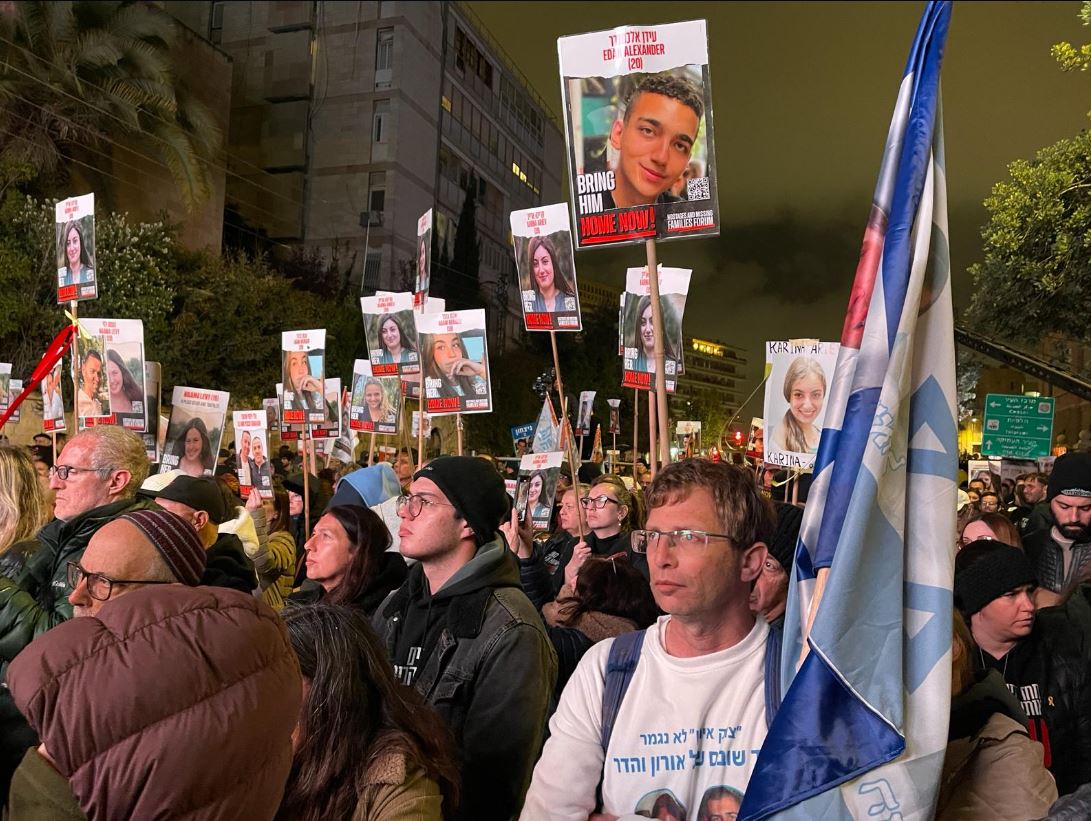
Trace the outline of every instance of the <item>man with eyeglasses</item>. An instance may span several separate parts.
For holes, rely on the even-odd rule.
[[[79,563],[89,542],[98,530],[124,513],[150,506],[145,502],[136,502],[133,495],[148,473],[147,457],[141,437],[118,426],[95,426],[73,437],[64,447],[50,473],[50,488],[56,493],[55,517],[38,532],[34,543],[12,546],[29,558],[16,577],[0,576],[0,678],[5,674],[9,662],[37,636],[73,616],[68,563]],[[6,796],[11,775],[28,746],[37,745],[37,740],[12,702],[8,691],[0,687],[0,799]]]
[[[550,736],[536,769],[521,818],[609,821],[648,813],[647,796],[670,792],[688,817],[696,817],[705,795],[743,794],[779,699],[779,637],[750,606],[750,594],[767,558],[767,545],[774,531],[774,513],[747,470],[734,465],[690,458],[663,467],[649,487],[647,529],[632,532],[632,549],[647,556],[653,595],[665,615],[646,631],[598,643],[584,656],[565,689],[550,724]],[[629,667],[627,681],[618,677],[618,668]],[[632,648],[623,656],[615,653],[615,645]]]
[[[4,667],[35,637],[72,615],[67,563],[79,561],[92,536],[104,525],[126,512],[149,506],[134,500],[135,492],[148,473],[147,456],[140,436],[116,426],[96,426],[78,434],[65,445],[50,473],[50,486],[55,492],[55,519],[44,526],[36,536],[37,546],[24,552],[30,557],[17,579],[0,576],[0,660]]]
[[[518,813],[540,749],[557,670],[557,658],[538,613],[521,589],[518,564],[498,529],[512,508],[502,479],[489,462],[473,457],[446,456],[435,459],[415,473],[407,496],[399,496],[398,507],[401,555],[416,560],[405,583],[378,608],[372,622],[392,660],[397,677],[423,695],[446,720],[459,747],[462,761],[462,797],[458,819],[511,819]]]

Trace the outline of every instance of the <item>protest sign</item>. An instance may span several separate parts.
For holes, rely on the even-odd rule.
[[[348,390],[342,392],[342,396],[340,402],[342,423],[340,436],[334,439],[327,439],[322,443],[323,453],[345,464],[353,463],[358,437],[358,433],[344,421],[349,419],[350,411],[350,395]]]
[[[80,358],[82,364],[100,368],[100,382],[108,395],[108,403],[103,405],[103,416],[84,416],[81,421],[84,426],[111,424],[142,434],[147,427],[143,324],[141,320],[125,319],[103,319],[81,318],[79,324],[84,333],[102,341],[104,347],[97,351],[104,358],[97,363]]]
[[[273,498],[272,472],[269,456],[267,418],[264,409],[234,411],[232,415],[236,441],[237,474],[239,481],[241,494],[245,499],[255,488],[263,498]]]
[[[171,413],[167,427],[160,472],[164,473],[177,468],[192,476],[212,475],[221,443],[230,396],[227,392],[180,386],[173,388]]]
[[[564,330],[577,331],[582,330],[568,205],[561,203],[510,212],[510,222],[525,326],[527,330]]]
[[[410,433],[412,438],[417,438],[420,434],[420,411],[413,411],[411,417],[411,429]],[[424,415],[424,430],[426,434],[430,434],[432,425],[431,420],[431,415],[426,412]]]
[[[266,415],[266,430],[272,432],[279,432],[280,428],[280,412],[281,400],[275,397],[262,399],[262,405]]]
[[[417,228],[417,241],[415,283],[413,296],[415,306],[424,305],[427,300],[430,283],[431,251],[433,222],[433,210],[429,209],[418,219]]]
[[[75,343],[78,353],[80,368],[78,376],[78,390],[76,404],[77,428],[82,429],[89,424],[96,424],[98,420],[110,416],[110,396],[104,373],[105,353],[105,342],[101,335],[88,335],[80,334]]]
[[[766,342],[766,360],[769,377],[766,383],[764,411],[764,433],[765,463],[808,471],[812,468],[817,453],[825,415],[825,399],[836,364],[839,344],[812,340],[790,340]]]
[[[40,387],[42,399],[43,415],[43,429],[47,432],[62,432],[66,430],[64,411],[62,383],[62,361],[58,361],[42,381]]]
[[[765,449],[764,448],[764,420],[756,417],[752,417],[749,432],[745,449],[745,455],[750,458],[760,462],[764,460]]]
[[[972,459],[967,462],[968,483],[977,480],[982,481],[986,490],[990,490],[999,493],[1001,486],[1002,460],[998,458],[990,459]]]
[[[623,365],[623,386],[648,390],[654,389],[655,373],[654,339],[649,279],[646,267],[627,269],[626,290],[621,296],[619,335]],[[666,391],[674,393],[677,377],[684,372],[682,326],[685,306],[692,270],[659,266],[659,283],[665,363]]]
[[[532,452],[539,453],[561,450],[560,441],[560,426],[548,395],[544,400],[535,428],[532,446]]]
[[[533,528],[543,530],[549,527],[552,515],[559,474],[564,455],[561,451],[526,454],[520,461],[519,485],[516,497],[516,507],[519,521],[525,521],[528,510]]]
[[[410,293],[384,293],[369,297],[361,297],[360,302],[371,365],[371,373],[375,376],[387,376],[401,374],[418,374],[420,369],[417,333],[413,312],[414,296]]]
[[[718,235],[719,227],[706,21],[699,20],[670,24],[620,28],[560,38],[558,48],[572,206],[578,248],[654,239]]]
[[[95,259],[95,236],[94,193],[59,201],[55,207],[55,243],[57,266],[57,300],[59,304],[97,298],[97,279]]]
[[[23,380],[11,378],[8,385],[8,393],[4,405],[5,410],[11,403],[23,390]],[[6,422],[17,424],[21,421],[21,410],[22,406],[20,404],[12,413]]]
[[[534,430],[535,424],[532,422],[510,427],[513,445],[513,452],[515,456],[521,457],[529,451],[534,434]]]
[[[146,431],[141,436],[150,462],[159,462],[162,451],[160,434],[165,431],[165,424],[160,426],[161,398],[161,363],[145,361],[144,366],[145,398],[145,408],[147,423]]]
[[[434,415],[456,413],[482,413],[491,411],[491,394],[489,380],[485,317],[483,308],[451,312],[418,314],[417,319],[422,356],[425,395],[424,402],[426,411]]]
[[[574,432],[577,435],[589,435],[591,432],[591,419],[596,391],[584,391],[580,393],[577,418],[576,428]]]
[[[609,416],[608,433],[615,435],[621,433],[620,422],[620,399],[608,399],[607,402],[610,409]]]
[[[325,329],[317,330],[287,331],[282,333],[283,374],[282,407],[281,420],[286,425],[321,425],[328,422],[329,414],[325,400],[324,377]]]
[[[324,380],[324,391],[326,410],[326,416],[320,424],[310,426],[310,438],[317,440],[331,440],[336,439],[341,435],[342,421],[341,411],[342,407],[341,398],[342,388],[340,378],[329,378]]]
[[[389,435],[397,433],[399,417],[401,381],[397,375],[379,377],[373,376],[373,366],[366,360],[359,359],[354,361],[354,367],[351,396],[349,403],[349,423],[352,430]]]
[[[0,412],[6,411],[10,403],[11,399],[10,386],[12,367],[12,363],[0,363]]]

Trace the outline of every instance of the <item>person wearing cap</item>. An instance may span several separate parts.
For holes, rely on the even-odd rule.
[[[404,584],[381,605],[371,622],[392,659],[396,676],[431,702],[450,726],[462,756],[463,797],[457,818],[509,819],[519,812],[542,741],[547,713],[557,671],[556,656],[541,619],[520,587],[519,567],[498,528],[509,515],[511,504],[502,479],[488,462],[474,457],[448,456],[436,458],[414,475],[409,494],[399,499],[401,553],[415,561]]]
[[[106,602],[145,586],[175,583],[196,586],[200,584],[207,564],[206,551],[200,539],[188,521],[168,510],[146,509],[124,514],[101,528],[92,538],[80,560],[68,563],[68,574],[73,590],[68,599],[75,617],[95,616]]]
[[[1057,458],[1048,481],[1046,498],[1048,510],[1035,511],[1032,521],[1040,518],[1041,522],[1034,530],[1023,534],[1023,546],[1035,567],[1039,586],[1064,597],[1082,583],[1091,580],[1091,454],[1072,452]]]
[[[997,670],[1025,713],[1030,737],[1044,745],[1044,764],[1055,777],[1059,794],[1064,795],[1091,781],[1091,684],[1088,661],[1089,637],[1074,625],[1058,607],[1037,614],[1033,595],[1037,582],[1034,566],[1022,550],[992,539],[980,539],[969,544],[956,554],[954,588],[955,604],[968,622],[977,651],[973,660],[975,671]]]
[[[789,577],[792,568],[803,515],[803,508],[786,503],[774,503],[777,520],[776,528],[768,545],[768,554],[750,596],[750,609],[759,614],[771,625],[782,625],[787,602]]]
[[[142,489],[141,493],[153,499],[159,507],[177,515],[189,523],[206,549],[207,566],[201,580],[204,585],[233,588],[251,594],[257,586],[257,579],[253,564],[246,554],[241,539],[233,533],[219,533],[219,527],[230,518],[220,489],[215,480],[207,477],[194,477],[179,473],[167,486],[158,490]]]

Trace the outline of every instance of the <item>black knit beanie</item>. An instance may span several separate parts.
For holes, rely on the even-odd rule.
[[[795,552],[803,515],[803,509],[797,506],[785,503],[775,503],[776,513],[776,527],[768,545],[768,552],[780,563],[786,574],[790,574],[794,562]]]
[[[445,456],[434,459],[414,474],[414,479],[425,478],[433,481],[472,529],[478,546],[483,545],[494,538],[500,523],[510,514],[511,504],[503,480],[489,461],[477,457],[459,456]]]
[[[1035,569],[1023,550],[996,540],[979,538],[957,553],[954,584],[955,604],[967,619],[997,598],[1024,585],[1037,583]]]
[[[1091,497],[1091,454],[1079,452],[1071,452],[1058,457],[1055,461],[1048,480],[1047,493],[1047,500],[1051,500],[1058,495],[1066,495],[1084,497]]]

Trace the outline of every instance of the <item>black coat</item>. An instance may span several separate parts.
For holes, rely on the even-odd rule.
[[[404,559],[397,552],[385,552],[380,555],[375,574],[365,589],[350,602],[349,606],[360,609],[369,620],[386,597],[406,580],[409,571]],[[326,598],[327,594],[324,588],[318,583],[308,579],[297,591],[292,593],[286,600],[286,606],[314,604]]]

